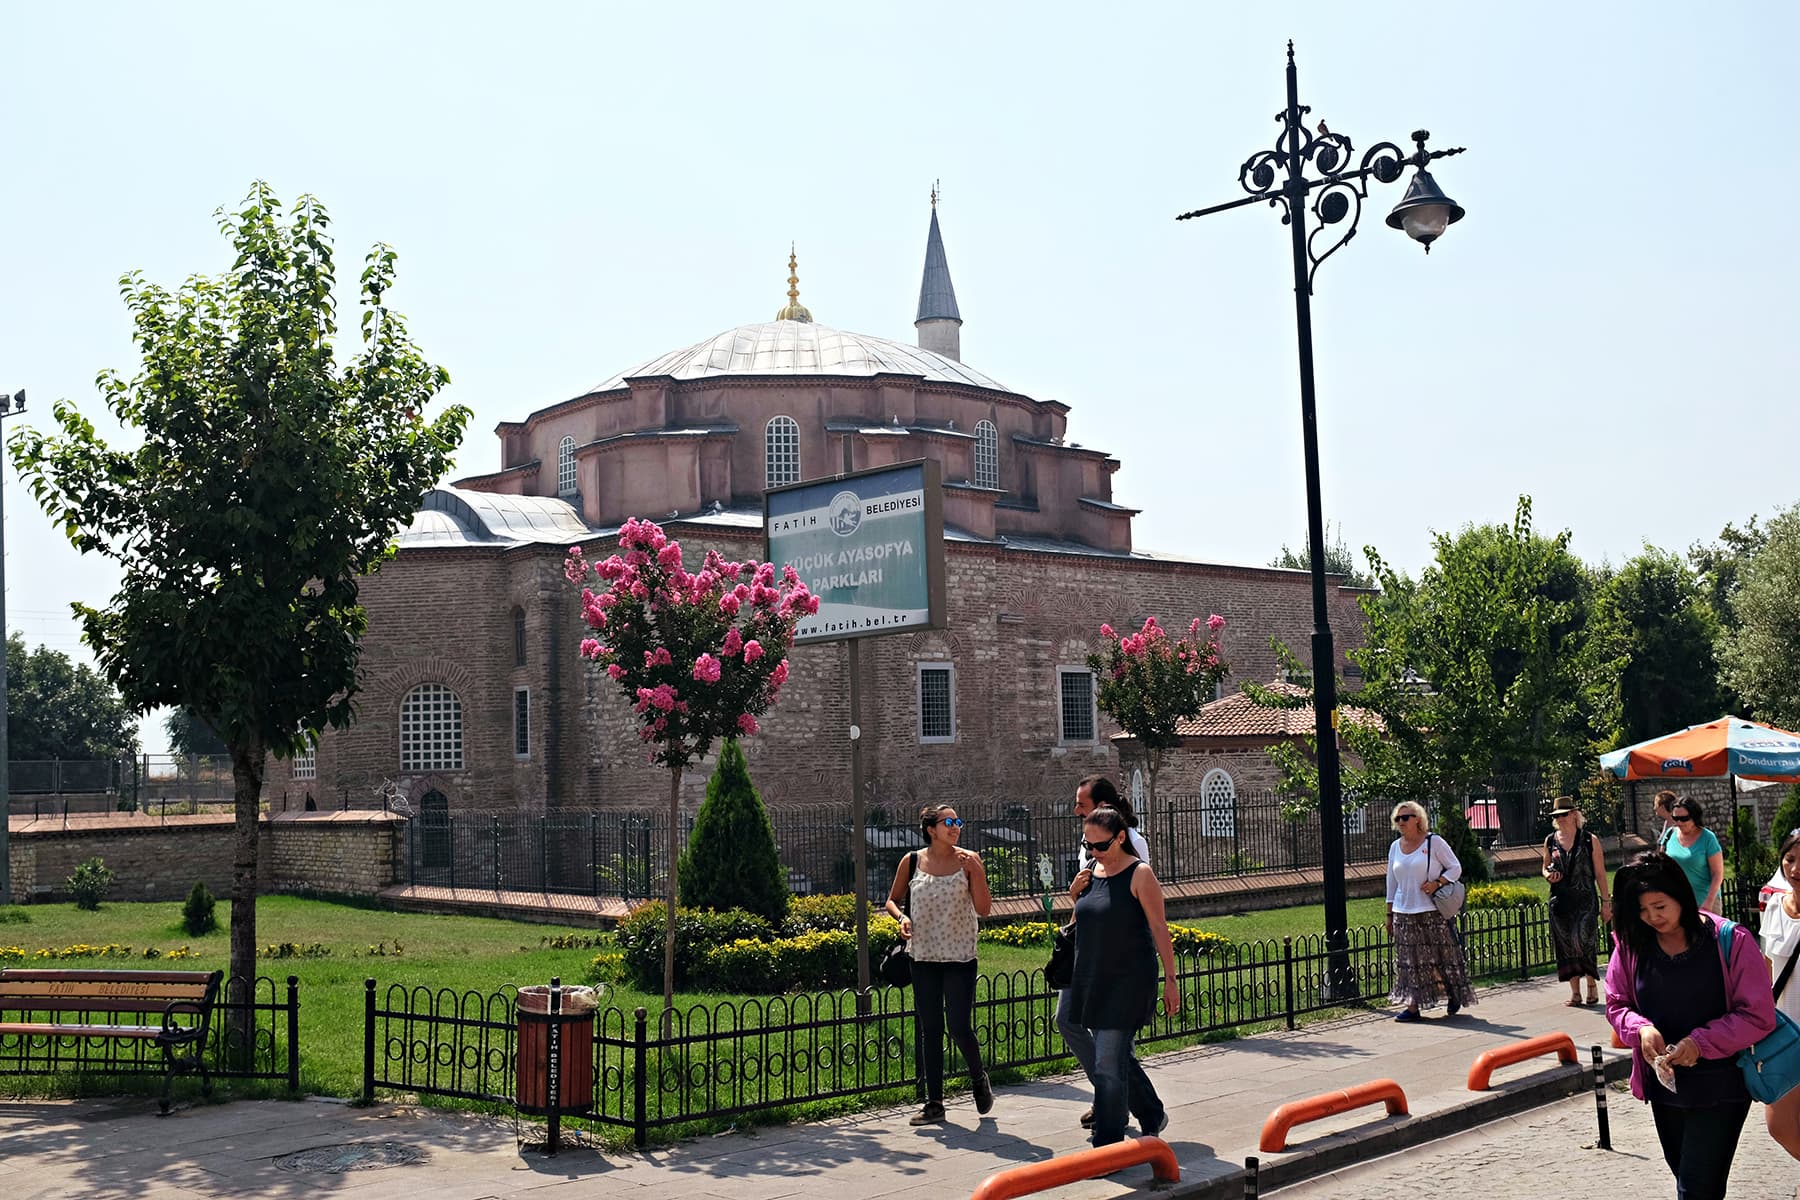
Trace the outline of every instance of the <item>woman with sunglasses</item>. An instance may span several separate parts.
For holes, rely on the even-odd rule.
[[[1582,982],[1586,981],[1586,1005],[1597,1005],[1599,976],[1595,945],[1599,918],[1609,915],[1610,900],[1602,846],[1585,827],[1585,820],[1570,797],[1558,797],[1551,812],[1553,832],[1547,836],[1543,848],[1542,874],[1550,884],[1550,923],[1559,979],[1568,983],[1572,991],[1566,1005],[1572,1007],[1582,1006]]]
[[[1780,872],[1789,889],[1770,899],[1761,915],[1761,948],[1775,984],[1774,999],[1777,1009],[1800,1022],[1800,979],[1794,978],[1796,960],[1800,958],[1800,828],[1789,832],[1779,845]],[[1793,1158],[1800,1159],[1800,1088],[1796,1088],[1765,1108],[1765,1123],[1770,1134]]]
[[[1718,912],[1723,875],[1723,858],[1721,845],[1713,832],[1704,826],[1704,809],[1697,800],[1678,799],[1669,807],[1674,833],[1663,842],[1662,851],[1679,866],[1689,881],[1699,908],[1711,912]]]
[[[1133,1045],[1137,1031],[1149,1021],[1156,998],[1158,960],[1162,964],[1162,1009],[1169,1016],[1179,1012],[1181,1000],[1173,949],[1159,883],[1132,850],[1125,821],[1117,810],[1101,807],[1090,813],[1083,823],[1083,840],[1098,869],[1074,907],[1075,953],[1071,984],[1065,991],[1070,1018],[1091,1036],[1094,1056],[1090,1073],[1095,1089],[1092,1143],[1097,1146],[1123,1141],[1128,1114],[1136,1117],[1143,1136],[1157,1135],[1168,1125],[1169,1113],[1136,1058]]]
[[[1630,1086],[1633,1095],[1649,1103],[1662,1152],[1683,1200],[1721,1200],[1726,1196],[1732,1161],[1752,1101],[1735,1056],[1773,1030],[1776,1018],[1767,969],[1746,930],[1735,932],[1727,959],[1718,919],[1699,910],[1685,871],[1669,856],[1652,851],[1636,856],[1615,875],[1614,951],[1606,972],[1607,1016],[1621,1043],[1632,1050]]]
[[[885,908],[897,921],[910,949],[918,1041],[925,1070],[927,1103],[909,1122],[916,1127],[944,1122],[944,1045],[946,1024],[967,1065],[978,1114],[987,1115],[995,1102],[971,1020],[977,977],[978,918],[989,914],[993,903],[980,856],[959,847],[963,824],[952,805],[926,805],[920,813],[920,827],[928,842],[924,849],[907,855],[900,863]]]
[[[1454,1017],[1462,1007],[1476,1003],[1463,952],[1457,944],[1450,924],[1437,910],[1431,897],[1448,883],[1460,880],[1462,865],[1445,840],[1430,833],[1423,805],[1405,800],[1393,808],[1392,820],[1399,835],[1390,847],[1386,872],[1387,928],[1394,950],[1394,978],[1389,1001],[1404,1006],[1395,1019],[1404,1022],[1421,1020],[1421,1008],[1436,1003],[1441,993],[1447,1000],[1447,1014]]]

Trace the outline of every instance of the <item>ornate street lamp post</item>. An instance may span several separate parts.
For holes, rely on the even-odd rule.
[[[10,820],[10,768],[7,735],[9,717],[7,663],[4,647],[0,645],[0,907],[13,903],[9,860],[10,852],[9,824]],[[0,468],[0,641],[5,633],[4,510],[4,470]],[[25,411],[26,393],[22,388],[11,398],[0,392],[0,419]]]
[[[1379,143],[1364,153],[1356,166],[1351,139],[1318,123],[1316,134],[1304,124],[1310,109],[1299,104],[1292,41],[1288,42],[1287,105],[1275,118],[1282,128],[1274,148],[1257,152],[1240,169],[1239,183],[1248,195],[1236,200],[1179,215],[1181,221],[1261,202],[1280,207],[1291,234],[1297,326],[1313,611],[1312,658],[1326,932],[1329,963],[1325,997],[1346,1000],[1359,994],[1349,961],[1340,768],[1337,738],[1336,660],[1327,607],[1324,530],[1320,485],[1310,304],[1314,276],[1322,262],[1354,237],[1370,181],[1393,183],[1409,165],[1417,169],[1404,197],[1386,220],[1426,249],[1465,213],[1440,190],[1425,167],[1433,160],[1463,152],[1462,148],[1426,151],[1427,131],[1412,134],[1417,149],[1411,155],[1392,142]],[[1308,207],[1319,224],[1308,233]]]

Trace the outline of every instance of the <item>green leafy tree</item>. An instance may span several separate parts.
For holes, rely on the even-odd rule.
[[[74,606],[102,671],[136,712],[167,705],[185,708],[224,737],[232,757],[236,818],[230,945],[230,972],[241,981],[254,979],[259,800],[268,754],[291,755],[317,730],[351,723],[365,613],[358,603],[359,580],[391,555],[394,538],[448,467],[470,413],[454,405],[430,422],[423,409],[449,380],[445,370],[426,361],[385,299],[395,280],[395,252],[380,244],[368,253],[361,277],[360,349],[346,365],[336,362],[333,249],[324,206],[303,196],[288,213],[266,185],[257,183],[239,211],[217,213],[237,256],[226,275],[192,277],[174,294],[132,272],[120,284],[142,362],[134,377],[103,371],[98,386],[113,417],[136,437],[128,450],[107,445],[75,404],[62,399],[53,408],[60,437],[21,428],[10,441],[11,457],[38,500],[78,549],[117,560],[124,580],[108,606]]]
[[[1354,552],[1344,539],[1341,526],[1326,526],[1325,569],[1327,573],[1342,577],[1345,585],[1357,588],[1374,588],[1378,584],[1373,573],[1358,563]],[[1292,549],[1284,542],[1278,555],[1268,565],[1279,568],[1310,571],[1311,563],[1310,547],[1303,538],[1299,550]]]
[[[188,709],[176,708],[164,719],[164,730],[172,753],[179,755],[212,756],[229,754],[229,748],[222,737]]]
[[[1718,646],[1725,681],[1747,705],[1751,716],[1791,729],[1800,728],[1800,505],[1780,513],[1768,523],[1766,541],[1740,569],[1740,581],[1731,601],[1737,625],[1726,632]]]
[[[779,925],[786,913],[790,896],[771,821],[750,776],[745,756],[736,738],[725,739],[684,852],[677,866],[688,906],[726,912],[736,908],[761,916],[772,925]]]
[[[1089,655],[1086,662],[1098,682],[1096,705],[1133,738],[1146,763],[1147,803],[1145,815],[1155,811],[1156,783],[1164,752],[1179,745],[1178,722],[1196,717],[1229,670],[1220,650],[1219,635],[1226,619],[1214,614],[1204,622],[1194,617],[1184,637],[1172,640],[1151,616],[1136,634],[1118,635],[1108,623],[1099,628],[1107,648]]]
[[[1342,807],[1346,813],[1362,807],[1376,796],[1386,796],[1386,792],[1370,792],[1368,788],[1389,786],[1379,769],[1373,774],[1360,765],[1372,757],[1385,761],[1389,754],[1381,724],[1357,705],[1340,705],[1337,730],[1340,749],[1348,754],[1341,767]],[[1296,744],[1284,739],[1266,750],[1278,770],[1282,815],[1289,820],[1298,820],[1318,810],[1319,792],[1316,733],[1308,733]],[[1315,702],[1310,668],[1279,638],[1270,638],[1270,645],[1291,687],[1276,689],[1245,680],[1241,690],[1254,702],[1266,708],[1312,710]],[[1411,789],[1405,795],[1429,795],[1428,786]],[[1345,697],[1344,680],[1339,676],[1337,694]]]
[[[1462,867],[1462,880],[1470,886],[1489,882],[1492,878],[1491,868],[1475,834],[1468,822],[1461,799],[1447,799],[1438,806],[1435,833],[1442,837],[1456,855]]]
[[[1521,497],[1511,525],[1474,526],[1434,537],[1435,559],[1414,582],[1393,571],[1371,548],[1368,553],[1383,590],[1361,602],[1367,619],[1365,645],[1349,654],[1365,676],[1356,702],[1382,716],[1388,735],[1367,747],[1364,784],[1373,794],[1417,798],[1467,794],[1472,785],[1506,773],[1546,775],[1568,791],[1588,772],[1590,755],[1618,740],[1618,677],[1626,659],[1622,633],[1594,604],[1594,580],[1567,548],[1568,531],[1547,538],[1533,532],[1529,497]]]
[[[74,663],[68,655],[42,646],[28,652],[23,636],[15,632],[7,637],[8,756],[13,760],[86,760],[113,759],[136,752],[137,740],[131,714],[116,691],[92,667]]]
[[[1718,684],[1719,670],[1713,647],[1718,633],[1716,618],[1695,572],[1680,556],[1646,545],[1642,553],[1630,560],[1607,581],[1598,599],[1620,628],[1629,659],[1620,676],[1621,736],[1625,743],[1633,743],[1716,718],[1724,712],[1727,701]]]
[[[1717,540],[1711,544],[1697,542],[1690,546],[1688,558],[1696,573],[1708,605],[1721,628],[1727,631],[1735,629],[1739,623],[1736,613],[1735,598],[1742,579],[1743,569],[1767,541],[1769,529],[1759,524],[1759,519],[1754,513],[1741,529],[1730,522],[1723,528]]]

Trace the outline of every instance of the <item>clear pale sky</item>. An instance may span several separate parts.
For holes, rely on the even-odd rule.
[[[1297,42],[1302,102],[1362,148],[1428,127],[1434,146],[1468,146],[1433,173],[1469,214],[1427,255],[1381,222],[1404,186],[1376,187],[1357,238],[1322,268],[1314,304],[1325,511],[1353,546],[1371,543],[1408,571],[1428,561],[1430,532],[1509,518],[1518,493],[1533,494],[1540,529],[1569,528],[1583,557],[1623,560],[1647,542],[1675,549],[1798,499],[1793,203],[1800,190],[1791,52],[1800,30],[1793,5],[1116,5],[919,3],[828,6],[315,3],[0,6],[0,390],[29,389],[31,425],[65,396],[110,430],[92,383],[100,368],[136,369],[116,278],[133,268],[168,286],[230,265],[212,214],[263,177],[285,198],[314,192],[333,212],[341,278],[351,287],[369,243],[386,240],[402,255],[393,302],[475,415],[459,472],[497,467],[496,423],[570,397],[654,355],[772,315],[784,301],[787,247],[798,242],[802,300],[822,324],[910,341],[933,181],[962,316],[964,360],[1018,391],[1071,404],[1070,437],[1120,458],[1114,497],[1136,507],[1139,548],[1257,564],[1304,537],[1304,509],[1288,231],[1260,206],[1178,225],[1175,213],[1237,197],[1239,164],[1275,139],[1287,38]],[[7,627],[85,659],[68,603],[106,601],[117,583],[110,562],[74,554],[7,465]]]

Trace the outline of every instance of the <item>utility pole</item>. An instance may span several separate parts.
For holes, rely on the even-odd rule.
[[[10,765],[8,741],[9,701],[8,663],[6,654],[0,654],[0,907],[13,903],[10,867]],[[4,509],[4,467],[0,464],[0,637],[6,632],[5,605],[5,532]],[[0,392],[0,419],[23,412],[26,404],[26,393],[22,388],[10,399]]]

